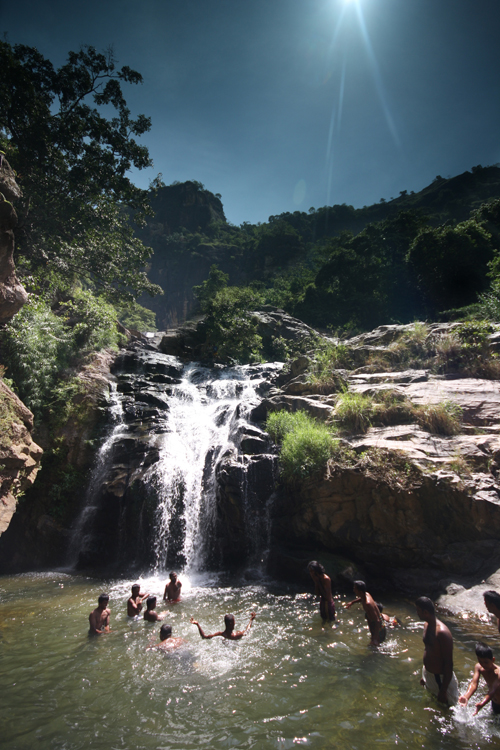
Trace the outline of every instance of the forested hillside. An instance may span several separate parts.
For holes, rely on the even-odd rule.
[[[264,224],[233,226],[226,221],[221,200],[197,182],[176,183],[159,189],[151,201],[155,215],[137,235],[155,250],[148,269],[151,280],[164,288],[164,296],[143,303],[155,310],[160,329],[182,321],[198,308],[193,287],[205,282],[213,266],[228,277],[223,284],[246,289],[244,297],[256,304],[274,304],[318,327],[354,331],[389,322],[407,322],[419,317],[454,316],[453,310],[476,303],[479,295],[487,293],[495,278],[500,216],[500,167],[478,167],[448,180],[438,175],[430,185],[418,193],[401,192],[397,198],[359,209],[344,204],[272,216]]]

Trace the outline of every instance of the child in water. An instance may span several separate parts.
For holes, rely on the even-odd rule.
[[[322,564],[317,561],[311,561],[308,565],[308,570],[315,585],[315,594],[320,596],[320,613],[323,621],[334,622],[336,614],[331,587],[331,579],[326,573]]]
[[[459,704],[466,706],[470,697],[475,693],[482,675],[488,687],[488,692],[485,698],[476,703],[475,716],[481,708],[491,701],[491,706],[493,713],[500,714],[500,667],[495,664],[495,659],[491,648],[482,642],[476,644],[475,650],[478,661],[475,666],[474,671],[474,675],[466,693],[459,697]]]

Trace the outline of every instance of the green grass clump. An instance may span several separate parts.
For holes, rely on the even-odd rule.
[[[336,344],[329,342],[323,342],[314,353],[314,357],[308,377],[308,381],[314,385],[334,387],[336,382],[334,370],[341,368],[349,368],[352,364],[352,358],[349,347],[341,343]]]
[[[462,415],[462,410],[459,405],[451,401],[446,401],[435,404],[428,404],[419,408],[416,413],[417,419],[421,427],[434,434],[449,436],[460,433],[460,423]]]
[[[281,446],[280,453],[280,462],[282,477],[286,483],[293,483],[319,472],[325,468],[329,459],[333,457],[338,449],[340,441],[333,437],[330,428],[326,425],[317,421],[305,412],[299,411],[292,413],[284,411],[280,411],[269,414],[266,425],[267,430],[273,439]]]
[[[359,433],[365,433],[369,428],[376,410],[375,404],[373,398],[366,394],[358,393],[344,392],[339,398],[335,407],[335,419],[341,426],[351,431]]]

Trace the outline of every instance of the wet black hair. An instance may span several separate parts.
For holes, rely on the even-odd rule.
[[[492,649],[488,645],[483,642],[477,642],[475,648],[476,655],[478,658],[489,659],[493,659],[493,653]]]
[[[358,580],[353,582],[353,588],[355,587],[357,588],[364,593],[366,593],[367,589],[366,584],[364,581]]]
[[[486,590],[483,594],[484,599],[500,609],[500,594],[493,590]]]
[[[228,628],[234,629],[235,625],[235,620],[234,615],[230,614],[226,614],[224,618],[224,622],[227,630]]]
[[[172,633],[172,629],[171,625],[165,624],[163,624],[160,629],[160,638],[162,641],[170,637]]]
[[[140,584],[134,583],[136,584],[133,584],[131,588],[132,590],[133,591],[139,589],[140,591]]]
[[[150,610],[154,608],[156,604],[157,598],[158,597],[153,596],[149,596],[147,599],[147,610]]]
[[[169,577],[172,581],[172,577],[174,577],[174,575],[177,579],[177,572],[176,574],[173,570],[171,573],[170,571]]]
[[[423,596],[418,598],[415,602],[415,606],[420,609],[428,612],[435,615],[435,608],[433,602],[427,597]]]
[[[98,598],[98,602],[100,605],[100,603],[105,601],[109,601],[109,594],[108,594],[104,592],[100,594]]]
[[[317,573],[325,575],[325,569],[323,565],[320,562],[316,561],[312,561],[308,563],[308,570],[312,570]]]

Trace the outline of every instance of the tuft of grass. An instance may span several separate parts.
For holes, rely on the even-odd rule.
[[[316,349],[308,376],[308,382],[316,386],[319,386],[329,390],[337,390],[338,380],[335,370],[341,368],[350,368],[352,365],[352,356],[349,347],[341,343],[335,344],[330,342],[326,342]]]
[[[419,408],[416,412],[417,420],[422,428],[434,434],[449,436],[460,433],[460,425],[462,414],[462,410],[459,405],[451,401],[446,401],[435,404],[428,404]]]
[[[359,393],[345,392],[339,398],[336,404],[334,415],[337,422],[344,428],[357,433],[365,433],[371,425],[376,409],[373,397],[366,394]]]
[[[385,426],[401,424],[408,424],[416,421],[416,408],[406,396],[392,389],[377,391],[374,396],[374,414],[373,421]]]
[[[269,414],[265,427],[273,439],[281,446],[280,453],[280,464],[282,477],[286,483],[291,484],[313,475],[325,469],[329,459],[333,457],[338,449],[340,441],[332,436],[331,429],[323,423],[320,423],[303,411],[293,412],[280,411]]]

